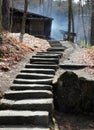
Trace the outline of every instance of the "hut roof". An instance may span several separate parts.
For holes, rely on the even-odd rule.
[[[32,17],[35,18],[41,18],[48,19],[52,21],[53,19],[53,18],[45,16],[39,14],[33,13],[28,11],[27,13],[27,17],[32,18]],[[23,15],[24,11],[21,9],[19,9],[13,8],[13,14],[17,15],[20,14],[18,15]],[[12,8],[9,9],[12,11]]]

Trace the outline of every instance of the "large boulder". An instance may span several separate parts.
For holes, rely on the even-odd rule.
[[[64,72],[63,74],[61,74],[56,83],[55,82],[53,89],[54,87],[54,104],[56,109],[61,112],[78,112],[80,110],[81,96],[81,91],[79,83],[79,79],[77,75],[75,73],[68,71]]]

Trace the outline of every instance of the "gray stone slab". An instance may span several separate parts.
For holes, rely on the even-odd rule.
[[[12,126],[10,127],[0,127],[0,130],[49,130],[49,128],[37,128],[27,127],[25,126],[26,127],[21,126],[23,127],[19,126],[21,127],[13,126],[15,127]]]
[[[38,127],[36,126],[48,127],[49,119],[49,113],[46,111],[23,111],[9,110],[1,110],[0,113],[0,126],[3,125],[3,126],[6,125],[4,126],[17,125],[15,126],[22,125],[27,125],[34,126]]]
[[[52,44],[59,45],[63,45],[59,42],[61,41],[54,41],[52,42],[53,41],[49,42],[50,45],[54,45]]]
[[[49,99],[27,99],[15,101],[15,100],[1,99],[0,104],[1,102],[0,109],[1,110],[6,110],[4,109],[13,110],[24,110],[39,111],[49,111],[47,112],[52,113],[53,107],[53,99],[51,98],[47,98]]]
[[[50,46],[53,47],[62,47],[64,46],[60,43],[50,43]]]
[[[19,73],[16,77],[16,78],[29,79],[46,79],[53,78],[55,76],[53,75],[45,74],[31,73]]]
[[[29,63],[38,64],[51,65],[55,65],[56,64],[57,66],[57,63],[53,62],[43,61],[36,61],[32,62]]]
[[[50,64],[51,63],[52,63],[56,64],[54,63],[58,64],[59,63],[59,59],[57,58],[41,58],[35,57],[30,59],[30,63],[34,63],[38,62],[36,63],[40,62],[38,63],[42,62]]]
[[[54,47],[64,47],[60,44],[52,44],[49,46]]]
[[[43,52],[45,51],[40,51],[36,53],[39,54],[43,54],[41,55],[46,54],[53,54],[57,55],[58,53],[58,55],[62,55],[64,53],[61,51],[62,52],[61,54],[58,50],[56,54],[55,51],[52,52],[47,50],[48,51]]]
[[[47,85],[43,84],[45,85],[41,84],[14,84],[9,88],[12,90],[48,90],[52,91],[52,86],[51,85]]]
[[[49,44],[54,43],[58,44],[59,42],[61,45],[60,40],[54,40],[50,39],[52,40],[48,40]]]
[[[46,69],[52,69],[57,70],[58,69],[58,65],[52,65],[40,64],[28,64],[24,67],[27,68],[33,68]]]
[[[50,45],[63,45],[59,42],[49,42]]]
[[[63,47],[50,47],[52,48],[48,48],[47,51],[63,51],[67,48]]]
[[[39,51],[39,52],[36,53],[37,57],[38,55],[45,56],[49,56],[47,57],[53,56],[51,57],[56,58],[60,57],[60,54],[57,53],[57,54],[50,52],[49,54],[48,51],[44,52]]]
[[[18,78],[20,79],[14,79],[13,83],[20,84],[45,84],[49,85],[47,84],[51,85],[53,80],[52,78],[50,79],[34,79],[36,80],[30,79],[22,79]]]
[[[26,72],[27,73],[39,73],[42,74],[40,73],[45,74],[55,75],[55,70],[53,69],[43,69],[39,68],[41,69],[35,68],[25,68],[21,70],[22,73]]]
[[[56,50],[58,51],[54,50],[47,50],[48,53],[61,54],[62,57],[64,51]]]
[[[89,66],[82,64],[63,64],[61,63],[59,64],[60,68],[67,69],[82,69]]]
[[[29,90],[15,91],[10,91],[12,90],[5,92],[4,94],[4,98],[12,100],[16,100],[27,99],[35,99],[48,98],[52,98],[53,96],[52,92],[48,90]]]
[[[36,56],[37,55],[48,55],[53,56],[51,55],[57,56],[61,58],[63,54],[64,53],[60,54],[62,53],[57,53],[51,52],[45,51],[47,52],[37,52]]]
[[[43,55],[39,54],[41,55],[37,54],[31,57],[34,58],[58,58],[59,60],[59,56],[57,55],[53,55],[55,54],[51,55],[50,54],[46,55]]]

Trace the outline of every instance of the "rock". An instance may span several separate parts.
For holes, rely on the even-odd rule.
[[[82,112],[89,113],[93,112],[94,114],[94,81],[93,80],[89,80],[82,77],[79,78],[79,79],[81,91],[81,106]]]
[[[61,112],[78,112],[81,100],[81,92],[79,83],[79,79],[77,75],[76,74],[72,72],[67,71],[63,73],[63,75],[62,73],[58,79],[57,83],[55,84],[54,85],[54,100],[55,108]]]
[[[91,128],[94,128],[94,124],[89,124],[90,129]]]

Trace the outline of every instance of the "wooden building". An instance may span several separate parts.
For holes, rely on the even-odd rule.
[[[51,29],[52,22],[53,18],[46,17],[44,16],[29,12],[27,12],[26,22],[25,31],[27,33],[31,35],[33,35],[41,37],[41,36],[44,37],[48,38],[50,37]],[[13,19],[12,23],[12,27],[11,32],[17,32],[15,33],[21,32],[21,27],[23,14],[23,10],[19,10],[14,8],[13,10],[13,16],[12,20]],[[12,16],[12,15],[10,15],[10,20]],[[10,12],[12,13],[12,9]],[[10,25],[11,27],[11,22]]]

